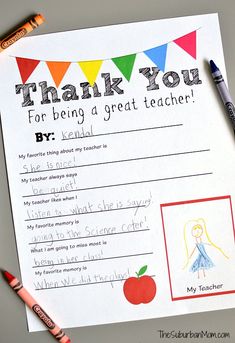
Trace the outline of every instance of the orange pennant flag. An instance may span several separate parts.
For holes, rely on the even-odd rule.
[[[57,87],[59,86],[65,74],[71,63],[72,62],[67,62],[51,61],[47,61],[46,63],[48,67],[52,77]]]

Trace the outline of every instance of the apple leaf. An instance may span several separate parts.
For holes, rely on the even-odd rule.
[[[139,276],[143,275],[146,271],[147,269],[147,265],[146,265],[142,267],[141,267],[137,275]]]

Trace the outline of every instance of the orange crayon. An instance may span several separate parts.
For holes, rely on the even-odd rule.
[[[7,48],[13,44],[21,38],[25,36],[25,35],[33,30],[43,23],[45,21],[44,17],[40,14],[38,14],[33,17],[27,22],[12,33],[8,35],[8,36],[1,40],[0,41],[0,52],[4,51]]]
[[[52,335],[61,343],[71,343],[71,342],[68,336],[67,337],[61,328],[57,325],[54,322],[35,300],[28,292],[23,286],[21,282],[14,276],[8,272],[3,270],[3,274],[7,281],[10,286],[16,293],[24,302],[38,317],[44,324]]]

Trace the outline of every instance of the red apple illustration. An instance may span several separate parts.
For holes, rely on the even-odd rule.
[[[140,272],[136,273],[137,277],[131,277],[126,280],[123,287],[124,294],[127,300],[132,304],[136,305],[141,303],[146,304],[152,301],[155,297],[157,288],[154,279],[150,276],[146,275],[142,275],[147,271],[147,266],[143,266],[139,271]]]

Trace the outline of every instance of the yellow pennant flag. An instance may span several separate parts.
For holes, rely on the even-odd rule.
[[[78,63],[82,70],[87,80],[91,86],[93,86],[95,82],[99,71],[103,62],[103,60],[95,60],[91,61],[87,61],[79,62]]]

